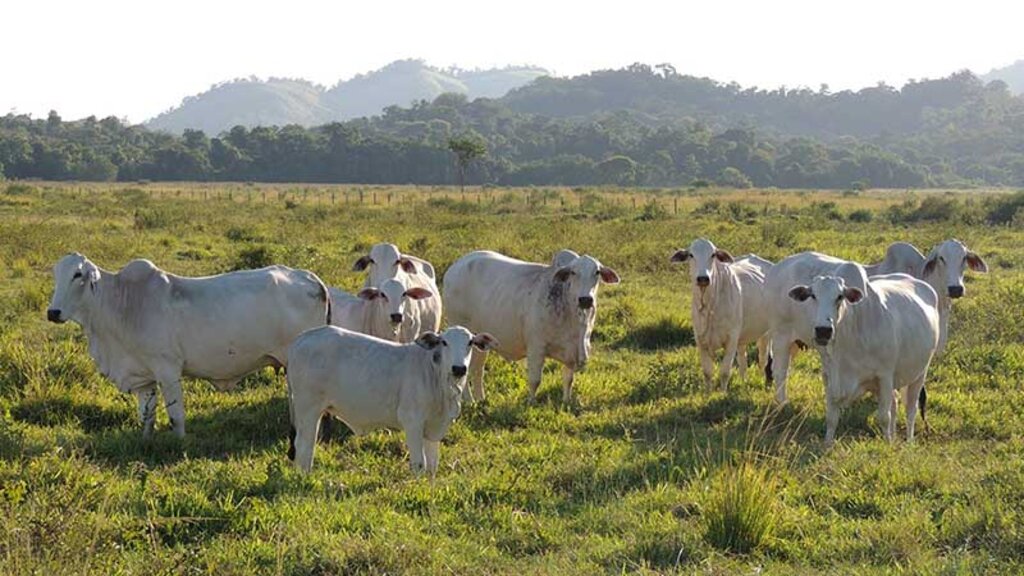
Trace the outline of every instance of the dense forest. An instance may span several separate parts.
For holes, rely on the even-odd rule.
[[[899,89],[884,85],[854,91],[832,92],[827,88],[758,90],[680,74],[670,67],[638,65],[565,79],[541,78],[496,100],[447,94],[406,107],[390,106],[381,115],[312,127],[236,127],[214,136],[192,129],[179,136],[124,125],[115,118],[63,121],[56,112],[44,120],[10,114],[0,119],[0,171],[8,178],[39,178],[57,180],[200,180],[452,184],[458,168],[448,145],[452,138],[474,138],[486,144],[487,154],[468,165],[467,183],[509,185],[619,185],[680,186],[707,183],[729,186],[824,187],[837,188],[999,185],[1024,186],[1024,98],[1012,95],[1003,81],[985,83],[966,70],[942,79],[911,82]]]

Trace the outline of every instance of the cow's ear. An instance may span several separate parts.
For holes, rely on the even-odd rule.
[[[618,274],[612,269],[606,266],[602,266],[599,271],[600,276],[602,281],[607,284],[617,284],[620,282],[620,278]]]
[[[401,257],[398,262],[399,266],[401,266],[402,270],[408,274],[416,274],[418,271],[414,261],[406,257]]]
[[[843,294],[844,298],[851,304],[856,304],[862,300],[863,296],[863,292],[859,289],[855,287],[850,286],[845,288]]]
[[[498,340],[488,333],[478,333],[471,339],[471,344],[481,350],[490,350],[498,346]]]
[[[803,285],[799,285],[792,288],[788,293],[789,297],[797,301],[801,302],[805,301],[813,295],[811,288]]]
[[[554,280],[558,282],[566,282],[573,273],[570,267],[563,267],[556,272],[554,276]]]
[[[365,270],[374,260],[367,255],[361,257],[354,263],[353,267],[353,271],[357,271],[356,272]]]
[[[425,288],[421,287],[412,287],[405,291],[404,295],[415,300],[425,299],[433,296],[433,292]]]
[[[441,337],[436,333],[428,331],[420,335],[416,340],[416,344],[425,349],[431,350],[439,346],[442,342]]]
[[[356,295],[360,298],[364,300],[371,301],[383,296],[383,294],[378,288],[372,287],[368,287],[363,289]]]
[[[727,263],[731,263],[734,261],[732,256],[729,252],[719,249],[714,252],[714,257],[720,261]]]
[[[940,257],[937,255],[932,255],[926,262],[923,268],[923,276],[926,277],[933,273],[937,265],[938,261]]]
[[[672,262],[683,262],[689,259],[691,255],[689,251],[685,249],[675,251],[670,260]]]
[[[983,273],[988,273],[988,267],[984,260],[976,253],[971,251],[966,254],[965,260],[969,268],[973,271]]]

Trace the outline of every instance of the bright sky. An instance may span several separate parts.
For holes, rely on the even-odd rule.
[[[284,0],[276,2],[221,0],[5,0],[0,8],[0,115],[12,111],[42,116],[54,108],[65,118],[116,115],[138,123],[223,80],[251,76],[301,77],[327,86],[402,58],[416,57],[438,66],[484,67],[535,63],[563,76],[636,63],[672,63],[681,72],[763,87],[829,85],[834,90],[872,85],[881,80],[898,87],[909,78],[940,77],[965,67],[981,73],[1024,57],[1024,3],[1017,0],[928,1],[914,0],[681,0],[610,2],[565,0],[467,1]]]

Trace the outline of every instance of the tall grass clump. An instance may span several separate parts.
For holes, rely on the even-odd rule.
[[[765,467],[751,460],[742,459],[738,462],[726,464],[713,478],[712,486],[704,512],[705,538],[714,547],[724,551],[745,554],[763,546],[773,536],[776,525],[777,509],[778,479]]]
[[[724,435],[722,447],[717,452],[707,446],[702,452],[704,470],[715,470],[705,476],[707,482],[702,517],[705,540],[718,550],[739,554],[746,554],[765,547],[775,539],[782,512],[779,496],[783,491],[783,474],[794,467],[801,453],[794,443],[805,415],[783,419],[778,408],[769,408],[759,419],[753,418],[749,421],[744,443],[738,448],[729,449]]]

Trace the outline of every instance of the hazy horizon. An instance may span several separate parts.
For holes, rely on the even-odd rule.
[[[525,0],[512,10],[484,9],[463,0],[424,4],[338,6],[331,3],[297,0],[284,10],[261,4],[178,2],[137,3],[103,0],[88,5],[67,1],[45,0],[6,7],[11,25],[0,39],[2,53],[22,55],[8,60],[4,88],[0,92],[0,114],[12,112],[44,116],[53,108],[66,118],[118,116],[140,123],[223,81],[254,76],[300,78],[328,86],[400,59],[416,58],[438,67],[484,68],[534,64],[563,77],[640,62],[650,64],[671,63],[679,72],[766,88],[829,85],[832,90],[855,89],[883,82],[899,87],[910,79],[941,77],[965,68],[981,74],[1024,58],[1017,30],[1024,8],[987,0],[973,3],[969,12],[952,3],[863,1],[854,9],[801,0],[783,6],[737,1],[708,5],[664,7],[646,0],[632,3],[628,12],[598,8],[579,2],[554,3]]]

